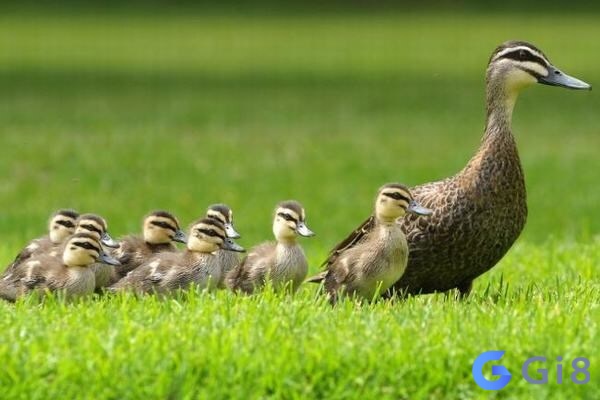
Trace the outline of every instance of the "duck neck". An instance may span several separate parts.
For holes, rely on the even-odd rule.
[[[512,114],[518,94],[518,88],[506,88],[503,79],[488,72],[486,89],[487,113],[486,128],[479,149],[459,175],[458,178],[463,186],[481,189],[481,185],[493,185],[499,182],[511,182],[516,191],[524,191],[524,180],[516,143],[512,134],[511,127]]]
[[[397,222],[398,217],[390,217],[383,215],[380,213],[376,213],[376,220],[378,225],[388,227],[393,225],[397,223],[396,220]]]
[[[498,76],[492,71],[488,71],[486,82],[486,106],[487,114],[485,130],[479,149],[466,168],[469,170],[477,170],[490,168],[490,164],[500,164],[506,166],[510,165],[514,166],[512,162],[504,164],[503,160],[518,161],[518,154],[515,141],[511,129],[513,111],[519,92],[519,88],[507,87],[502,76]],[[497,172],[500,170],[494,168]]]
[[[278,246],[283,247],[287,247],[294,246],[297,244],[297,240],[295,236],[292,236],[288,237],[280,237],[276,238]]]
[[[486,83],[486,101],[487,113],[484,142],[491,139],[494,140],[499,137],[512,137],[511,129],[512,115],[515,103],[519,92],[515,89],[510,89],[506,87],[504,80],[494,75],[493,72],[488,72]]]

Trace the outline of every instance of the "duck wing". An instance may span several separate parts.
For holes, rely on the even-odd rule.
[[[372,231],[375,226],[375,217],[371,215],[356,229],[347,237],[333,248],[328,257],[320,266],[322,267],[331,265],[336,262],[336,261],[343,252],[353,247],[363,239],[368,233]]]

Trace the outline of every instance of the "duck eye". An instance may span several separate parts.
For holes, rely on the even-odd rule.
[[[278,216],[282,217],[285,220],[291,222],[296,222],[296,219],[290,215],[286,213],[278,213]]]

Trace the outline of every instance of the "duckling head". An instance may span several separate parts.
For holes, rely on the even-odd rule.
[[[107,224],[104,218],[103,218],[98,215],[89,213],[80,215],[77,221],[75,233],[87,233],[95,237],[103,244],[108,247],[115,248],[119,246],[117,242],[114,241],[108,232]]]
[[[376,218],[381,222],[388,223],[392,223],[407,213],[411,213],[417,215],[429,215],[433,212],[426,208],[422,207],[419,203],[415,201],[407,187],[398,183],[389,183],[380,188],[376,199],[375,210]]]
[[[75,233],[76,221],[79,215],[76,211],[69,209],[61,209],[54,213],[49,220],[49,236],[52,243],[56,244],[61,243],[69,236]]]
[[[289,242],[294,242],[298,234],[302,236],[308,237],[316,235],[306,226],[306,218],[305,211],[301,204],[293,199],[279,203],[275,211],[275,215],[273,225],[273,232],[275,237],[278,241]]]
[[[227,237],[226,229],[223,223],[213,218],[202,218],[194,223],[190,230],[187,245],[189,251],[205,253],[212,253],[220,249],[238,252],[243,252],[246,250],[233,241],[233,239]]]
[[[164,211],[155,211],[145,216],[143,224],[143,235],[145,242],[156,245],[161,244],[167,244],[173,241],[185,243],[187,239],[185,234],[181,229],[178,221],[171,213]]]
[[[496,48],[489,60],[486,77],[488,85],[488,104],[495,99],[502,98],[511,111],[518,94],[522,89],[535,83],[574,89],[591,89],[590,85],[576,78],[569,76],[554,66],[540,49],[529,43],[521,41],[507,41]]]
[[[235,239],[242,237],[235,229],[233,223],[233,213],[230,207],[224,204],[214,204],[210,206],[209,205],[206,216],[209,218],[213,218],[219,220],[225,227],[226,232],[228,237]]]
[[[71,236],[70,236],[63,248],[63,263],[69,267],[86,267],[98,261],[111,265],[120,265],[117,260],[109,256],[103,251],[99,240],[96,235],[88,233],[77,233]]]

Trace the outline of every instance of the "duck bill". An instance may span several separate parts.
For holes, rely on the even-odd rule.
[[[432,214],[432,210],[429,209],[422,206],[418,203],[416,201],[412,200],[409,205],[407,209],[407,212],[413,214],[423,216],[427,216]]]
[[[578,90],[591,90],[592,86],[587,83],[578,79],[568,75],[551,65],[548,65],[548,72],[547,76],[542,76],[538,77],[538,83],[553,86],[568,88]]]
[[[304,222],[299,222],[297,225],[297,233],[305,237],[310,237],[315,235],[315,233],[308,228]]]
[[[116,258],[112,257],[105,253],[101,253],[98,259],[101,262],[105,264],[116,266],[122,265],[121,264]]]
[[[230,239],[226,239],[223,243],[222,249],[224,250],[238,252],[245,252],[245,249],[241,246],[236,243],[232,240]]]
[[[110,235],[106,232],[104,232],[101,236],[101,242],[106,246],[111,248],[115,248],[119,247],[119,246],[118,242],[114,241]]]
[[[240,238],[241,236],[235,229],[233,225],[233,223],[226,223],[225,226],[226,233],[227,237],[235,239]]]
[[[180,229],[176,231],[175,234],[172,239],[174,241],[182,243],[187,243],[187,239],[186,234]]]

